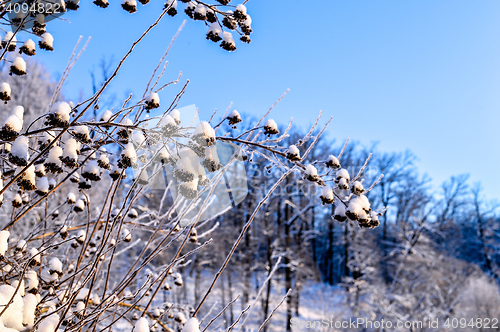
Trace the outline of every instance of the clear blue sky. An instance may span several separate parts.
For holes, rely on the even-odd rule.
[[[238,51],[230,54],[205,39],[206,28],[202,23],[192,21],[183,13],[174,18],[166,17],[139,47],[111,87],[120,99],[130,90],[140,94],[156,64],[183,20],[189,20],[171,51],[165,82],[175,78],[180,70],[191,83],[180,106],[196,104],[205,118],[214,109],[224,110],[231,101],[240,112],[261,115],[289,87],[290,93],[275,110],[273,117],[281,123],[293,116],[297,123],[304,126],[311,123],[319,110],[323,110],[325,117],[334,116],[328,133],[339,141],[349,137],[367,145],[379,140],[379,149],[386,151],[402,151],[408,148],[419,157],[419,170],[428,174],[438,184],[452,175],[470,173],[472,181],[482,181],[487,197],[499,199],[500,130],[500,0],[428,0],[412,1],[390,0],[328,0],[309,2],[285,0],[250,0],[246,7],[253,19],[253,42],[248,46],[237,41]],[[79,35],[92,36],[90,45],[74,69],[64,90],[66,95],[76,100],[82,90],[87,96],[91,91],[89,68],[96,67],[102,57],[119,59],[138,36],[158,15],[163,5],[163,1],[153,1],[131,15],[122,10],[117,0],[106,9],[99,9],[89,1],[81,1],[81,9],[63,16],[72,22],[51,22],[48,29],[55,38],[55,53],[39,51],[40,57],[54,74],[61,73]],[[177,85],[162,92],[160,98],[168,102],[181,86]]]

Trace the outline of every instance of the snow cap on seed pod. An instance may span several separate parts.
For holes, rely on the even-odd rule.
[[[36,180],[35,169],[34,165],[30,165],[27,169],[23,174],[18,180],[18,185],[21,190],[27,191],[31,191],[36,189]],[[22,168],[19,168],[20,172]]]
[[[241,116],[237,110],[233,110],[229,115],[227,118],[229,119],[229,125],[235,125],[241,122],[242,122]]]
[[[241,4],[240,4],[238,5],[237,5],[233,15],[237,20],[245,20],[247,16],[247,10],[245,5]]]
[[[10,75],[15,74],[15,75],[22,76],[27,74],[26,69],[26,63],[24,59],[20,57],[16,57],[13,62],[10,68]]]
[[[45,177],[46,175],[45,166],[43,164],[39,164],[35,166],[35,175],[40,178],[41,177]]]
[[[78,199],[75,204],[73,208],[74,211],[78,213],[84,211],[85,205],[83,201],[84,200]]]
[[[132,208],[133,209],[130,209],[127,215],[129,216],[127,217],[134,219],[138,217],[138,214],[136,209]]]
[[[97,161],[99,167],[104,169],[109,170],[110,168],[109,159],[107,155],[106,150],[103,146],[99,150],[99,158]]]
[[[351,189],[351,191],[353,194],[358,196],[364,193],[365,191],[365,190],[361,182],[360,181],[356,181],[352,184]]]
[[[7,101],[11,100],[11,88],[9,83],[5,82],[4,81],[1,85],[0,83],[0,99],[6,102],[7,104]]]
[[[341,166],[339,161],[335,156],[331,155],[329,155],[327,159],[326,164],[327,167],[335,169],[335,170],[340,169]]]
[[[178,131],[178,125],[174,118],[170,115],[166,115],[163,119],[160,120],[158,126],[161,127],[162,132],[165,136],[169,137],[173,134]]]
[[[322,189],[320,196],[320,198],[322,202],[322,204],[332,204],[334,201],[334,196],[332,188],[328,186],[324,186]]]
[[[150,332],[150,330],[148,322],[146,318],[144,317],[142,317],[138,319],[134,326],[133,331],[136,332]]]
[[[200,324],[197,318],[195,317],[191,317],[193,318],[188,319],[184,325],[182,332],[200,332]]]
[[[24,43],[20,48],[19,52],[22,53],[23,53],[29,56],[32,56],[36,54],[35,44],[33,40],[31,39],[26,40]]]
[[[93,3],[102,8],[107,8],[109,4],[108,0],[94,0]]]
[[[17,42],[17,38],[16,37],[12,31],[8,31],[4,36],[1,43],[2,47],[2,48],[6,48],[9,43],[8,49],[9,52],[11,52],[15,51]],[[9,42],[10,40],[10,45]]]
[[[82,126],[76,126],[71,129],[71,131],[76,138],[78,140],[81,142],[86,144],[91,143],[91,140],[89,131],[89,127],[84,125],[80,125]]]
[[[213,23],[217,21],[217,17],[215,12],[214,11],[214,10],[209,7],[207,7],[206,10],[206,18],[209,23]]]
[[[82,177],[83,177],[88,180],[93,181],[98,181],[101,179],[100,176],[99,166],[97,161],[95,160],[92,160],[88,161],[84,168],[82,172]]]
[[[345,212],[345,205],[341,202],[340,202],[336,205],[334,213],[334,219],[340,222],[344,222],[347,218]]]
[[[203,146],[211,146],[215,144],[216,138],[215,132],[208,122],[204,121],[201,121],[197,126],[195,129],[193,138],[195,139],[197,143]]]
[[[127,167],[137,168],[137,156],[136,151],[133,144],[132,143],[128,143],[122,151],[118,163],[118,167],[123,168],[129,168]]]
[[[69,138],[65,143],[63,150],[63,154],[60,158],[60,159],[67,167],[72,168],[76,168],[78,165],[77,158],[78,160],[78,142],[73,138]]]
[[[13,197],[12,202],[12,206],[16,208],[22,207],[23,203],[21,195],[18,193]]]
[[[197,3],[193,1],[189,1],[185,9],[185,12],[187,16],[193,19],[194,19],[194,12],[197,5]]]
[[[23,126],[24,107],[20,106],[16,106],[12,111],[5,121],[0,132],[0,139],[7,140],[11,140],[17,137],[21,131]]]
[[[128,12],[131,13],[133,13],[137,11],[137,4],[136,0],[123,0],[122,4],[122,8]]]
[[[271,119],[270,119],[268,120],[267,120],[264,126],[264,133],[269,136],[272,135],[278,134],[279,132],[278,127],[275,121]]]
[[[146,105],[145,109],[148,110],[158,108],[160,105],[160,100],[158,94],[155,92],[151,92],[146,98]]]
[[[300,152],[296,145],[290,145],[288,149],[287,150],[286,155],[287,159],[291,160],[292,161],[300,161]]]
[[[211,41],[216,42],[220,41],[222,38],[222,29],[218,22],[214,22],[210,24],[209,29],[206,36],[206,39]]]
[[[8,248],[8,240],[10,236],[10,232],[8,231],[0,231],[0,256],[1,258],[5,257],[5,253],[7,252]]]
[[[42,33],[41,39],[39,42],[39,48],[42,49],[50,51],[52,51],[54,50],[53,45],[54,38],[53,37],[50,33],[46,32],[43,35]]]
[[[206,20],[207,18],[206,12],[207,14],[206,6],[200,3],[198,3],[193,12],[193,19],[196,20]]]
[[[231,52],[236,50],[235,42],[231,33],[227,31],[224,31],[222,35],[222,41],[220,45],[221,49],[222,47],[223,49]]]
[[[217,150],[217,146],[213,146],[205,149],[205,157],[203,161],[203,165],[207,170],[209,172],[213,172],[217,171],[222,168],[219,157],[218,156]]]
[[[304,172],[305,174],[305,178],[310,181],[313,182],[315,182],[319,180],[316,167],[311,164],[308,164]]]
[[[70,116],[71,110],[71,106],[66,102],[58,102],[53,105],[45,123],[47,125],[60,127],[64,127],[69,125]]]
[[[43,196],[47,194],[49,190],[49,182],[47,178],[48,177],[42,177],[36,180],[36,184],[37,190],[36,188],[35,193],[39,195],[39,196]]]
[[[173,16],[177,15],[177,0],[167,0],[164,8],[167,9],[167,14],[173,17]]]
[[[26,166],[29,159],[29,141],[28,137],[24,136],[17,137],[12,146],[9,157],[9,161],[19,166]]]

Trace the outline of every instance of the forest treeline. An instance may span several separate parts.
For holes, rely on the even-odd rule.
[[[370,317],[425,319],[429,317],[449,318],[472,310],[476,314],[498,312],[498,270],[500,249],[498,205],[484,197],[479,183],[470,183],[468,174],[452,176],[438,188],[432,187],[430,178],[420,173],[416,165],[417,157],[410,152],[381,152],[358,143],[350,143],[340,161],[352,177],[359,171],[369,154],[374,154],[363,174],[364,183],[371,184],[383,173],[383,178],[377,186],[367,194],[374,210],[387,206],[387,211],[380,219],[380,226],[373,229],[360,228],[356,222],[350,221],[339,222],[333,218],[336,202],[330,205],[323,205],[318,191],[298,174],[292,174],[274,193],[251,226],[221,281],[227,300],[233,298],[235,292],[242,292],[240,308],[244,309],[259,291],[259,280],[270,273],[279,256],[281,260],[277,272],[266,285],[260,298],[261,317],[266,317],[272,309],[270,298],[273,292],[284,294],[288,288],[294,289],[286,301],[287,321],[300,314],[302,290],[313,282],[321,282],[345,288],[348,295],[345,300],[352,314]],[[267,186],[271,186],[280,175],[279,169],[263,168],[259,159],[255,157],[246,165],[249,193],[245,200],[223,215],[204,225],[206,229],[218,228],[209,234],[215,241],[216,250],[198,253],[191,267],[187,268],[196,281],[202,278],[203,271],[218,268],[240,230],[249,218],[249,212],[261,200]],[[330,154],[338,156],[344,142],[333,143],[325,136],[308,156],[309,161],[321,160]],[[470,293],[470,287],[479,287],[487,289],[483,293],[477,292],[476,304],[465,304],[464,300]],[[284,144],[295,144],[304,133],[292,132]]]

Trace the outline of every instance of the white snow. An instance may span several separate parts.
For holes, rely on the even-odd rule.
[[[195,317],[188,319],[184,326],[182,330],[182,332],[200,332],[200,325],[198,319]]]
[[[231,33],[227,31],[224,31],[222,37],[224,42],[228,43],[229,44],[233,44],[234,46],[234,39]]]
[[[363,192],[364,192],[364,188],[361,182],[359,181],[355,181],[352,185],[352,192],[357,195]]]
[[[35,168],[36,173],[40,173],[43,176],[45,176],[46,172],[45,170],[45,166],[42,164],[38,164],[40,165],[36,165]]]
[[[55,329],[58,324],[60,318],[58,314],[52,313],[54,314],[52,314],[48,316],[41,322],[36,331],[39,332],[55,332]],[[49,312],[51,311],[50,309]]]
[[[333,200],[334,198],[333,192],[331,187],[327,186],[323,186],[325,187],[322,187],[321,196],[322,197],[325,199],[329,200]]]
[[[138,214],[136,209],[133,208],[129,210],[128,215],[131,218],[137,218]]]
[[[71,107],[70,106],[67,102],[59,102],[54,104],[51,108],[51,113],[53,113],[60,121],[65,122],[69,122],[70,118]]]
[[[14,329],[20,331],[25,329],[22,324],[23,320],[23,311],[24,303],[22,298],[18,291],[15,293],[16,289],[12,286],[8,285],[0,285],[0,306],[3,310],[12,297],[15,296],[12,302],[7,308],[1,317],[1,321],[5,327]]]
[[[82,125],[78,126],[76,126],[72,128],[72,132],[73,131],[76,133],[84,135],[89,135],[89,130],[88,126]]]
[[[265,130],[269,132],[275,133],[279,133],[278,127],[276,123],[273,119],[268,119],[270,120],[267,120],[264,126]]]
[[[23,324],[27,326],[25,327],[30,330],[33,326],[35,321],[35,313],[36,307],[38,303],[37,297],[33,294],[27,293],[23,298]]]
[[[111,117],[113,114],[110,110],[106,110],[103,114],[100,119],[100,121],[107,122],[108,122]]]
[[[158,125],[161,127],[167,126],[168,125],[177,126],[177,123],[174,118],[170,115],[166,115],[163,119],[160,120]]]
[[[235,110],[231,111],[231,112],[228,117],[231,118],[236,118],[241,119],[240,113],[236,110]]]
[[[176,9],[177,7],[177,0],[167,0],[165,6],[170,6],[170,8]]]
[[[21,239],[21,241],[20,239],[16,245],[16,249],[21,251],[25,251],[26,249],[27,242],[25,240]]]
[[[341,169],[336,172],[336,177],[339,178],[343,178],[347,180],[345,181],[349,181],[350,180],[350,176],[347,170],[345,169]]]
[[[28,167],[26,171],[22,177],[22,179],[26,180],[30,182],[31,182],[34,186],[36,182],[35,167],[36,166],[32,165]],[[19,167],[20,170],[23,168]]]
[[[36,180],[36,184],[37,190],[38,191],[42,193],[47,193],[49,190],[49,182],[47,177],[41,177]]]
[[[80,230],[80,232],[79,230],[76,236],[76,239],[80,242],[81,242],[85,241],[86,237],[86,232],[84,230]],[[80,199],[79,201],[84,205],[83,200]],[[77,203],[78,205],[78,202]],[[83,206],[82,207],[83,209]]]
[[[31,51],[35,50],[35,44],[33,40],[31,39],[29,39],[24,42],[23,47],[24,47],[29,50]],[[42,36],[43,38],[43,35]]]
[[[26,72],[26,64],[25,60],[21,57],[16,57],[13,62],[12,66],[18,69],[19,71]]]
[[[5,254],[8,248],[8,239],[10,235],[10,232],[8,231],[0,231],[0,256],[5,256]]]
[[[239,11],[243,13],[244,14],[248,13],[247,12],[247,9],[245,5],[241,4],[240,4],[236,6],[236,11]]]
[[[180,124],[181,120],[180,119],[180,114],[179,110],[175,109],[173,110],[168,114],[177,122],[175,123]]]
[[[21,159],[28,160],[29,160],[29,141],[28,137],[22,136],[18,136],[12,145],[11,154]]]
[[[335,209],[334,214],[340,216],[345,217],[345,206],[342,202],[335,207]]]
[[[11,41],[11,45],[16,45],[17,41],[17,39],[15,35],[14,35],[12,31],[8,31],[4,36],[4,37],[2,41],[7,43],[10,39]],[[12,37],[12,41],[11,39]]]
[[[47,33],[42,34],[41,38],[41,42],[51,47],[53,46],[53,43],[54,39],[52,35],[50,33],[46,32]]]
[[[136,332],[149,332],[149,325],[147,319],[144,317],[142,317],[135,323],[133,331]]]
[[[46,163],[50,163],[55,164],[61,166],[61,160],[58,158],[63,155],[63,150],[61,147],[57,146],[54,146],[50,149],[48,157],[45,162]]]
[[[23,122],[24,111],[24,107],[19,105],[14,107],[11,114],[15,115]]]
[[[62,267],[62,263],[56,256],[49,261],[49,267],[50,271],[57,272],[57,273],[61,273],[63,272]]]
[[[136,151],[132,143],[128,143],[125,147],[122,152],[122,156],[123,155],[131,159],[131,161],[136,162],[137,158]]]
[[[0,86],[0,93],[7,93],[5,94],[10,95],[11,93],[11,88],[9,83],[5,82],[3,82]]]
[[[25,275],[26,283],[26,290],[28,291],[33,290],[38,288],[39,282],[38,277],[36,271],[32,270],[28,271],[27,271]]]
[[[220,161],[219,156],[218,158],[217,147],[215,146],[210,146],[212,147],[207,147],[205,150],[205,159],[208,160],[213,161],[218,164]]]
[[[41,255],[39,255],[39,251],[35,248],[30,248],[29,251],[30,258],[36,263],[40,263],[41,261]]]
[[[300,158],[300,152],[298,148],[294,145],[290,145],[288,149],[287,150],[287,155],[288,155]]]
[[[206,138],[214,138],[215,140],[215,132],[213,128],[211,127],[209,123],[205,121],[201,121],[197,126],[194,133],[197,134],[204,134],[202,135]]]
[[[305,173],[306,175],[311,176],[317,176],[317,171],[316,167],[311,164],[309,164],[306,166]]]
[[[77,160],[78,156],[77,152],[78,146],[77,141],[73,138],[69,138],[65,143],[64,149],[63,152],[63,157],[68,157],[72,159]]]
[[[338,187],[342,189],[348,189],[348,183],[346,178],[340,178],[338,182]]]
[[[195,11],[195,12],[203,16],[207,15],[206,14],[206,7],[202,4],[200,3],[196,6]]]
[[[133,140],[138,146],[142,146],[146,139],[142,131],[139,131],[137,130],[133,132],[132,137]]]
[[[128,242],[130,242],[132,238],[131,232],[127,228],[123,228],[121,234],[124,240]]]
[[[331,164],[333,168],[337,168],[341,166],[340,165],[339,161],[335,156],[331,155],[329,155],[327,159],[327,162],[330,166]]]
[[[150,103],[159,104],[160,101],[159,96],[156,92],[151,92],[146,98],[146,102]]]
[[[99,175],[99,168],[98,164],[96,160],[92,160],[88,161],[84,168],[84,173],[90,173],[95,175]]]

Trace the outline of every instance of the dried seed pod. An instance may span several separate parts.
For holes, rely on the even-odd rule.
[[[123,1],[122,5],[121,5],[124,10],[130,13],[135,13],[137,10],[137,4],[136,0],[123,0]]]

